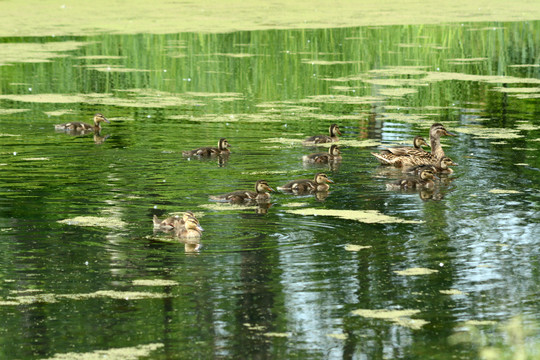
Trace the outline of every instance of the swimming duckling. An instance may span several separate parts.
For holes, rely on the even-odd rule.
[[[258,180],[255,185],[255,191],[236,191],[221,195],[213,196],[208,197],[212,200],[224,202],[229,202],[235,204],[254,201],[259,202],[268,202],[271,196],[268,192],[274,191],[268,184],[267,180]]]
[[[199,238],[204,230],[200,225],[198,220],[194,217],[188,216],[183,226],[176,229],[176,236],[183,238]]]
[[[183,217],[176,215],[168,217],[164,220],[160,221],[156,215],[153,216],[154,229],[158,229],[161,230],[166,231],[183,226],[188,217],[195,217],[192,211],[186,211],[183,215]]]
[[[304,140],[303,144],[306,145],[310,145],[324,143],[336,142],[340,139],[336,136],[341,134],[340,130],[337,124],[332,124],[329,128],[329,136],[327,135],[318,135],[310,137]]]
[[[189,151],[182,151],[183,156],[188,157],[192,156],[209,157],[221,155],[226,155],[230,154],[230,150],[227,148],[232,147],[225,138],[219,139],[217,148],[215,147],[203,147],[199,148]]]
[[[386,186],[388,190],[403,189],[420,189],[425,188],[429,189],[434,187],[434,182],[433,180],[435,176],[434,171],[430,168],[422,169],[418,178],[407,179],[403,179],[393,183],[387,184]]]
[[[111,122],[100,113],[96,113],[93,119],[94,125],[86,123],[80,122],[70,122],[62,124],[58,124],[54,125],[56,130],[60,130],[78,132],[92,131],[99,132],[101,129],[101,122],[111,123]]]
[[[317,173],[313,180],[308,179],[304,179],[292,181],[278,188],[280,190],[296,192],[301,193],[305,193],[323,191],[328,191],[329,187],[328,183],[333,183],[333,181],[327,177],[326,173]]]
[[[317,163],[324,164],[336,161],[341,161],[342,159],[340,150],[338,145],[334,144],[330,146],[328,153],[315,153],[308,155],[303,155],[303,161],[309,163]]]
[[[404,171],[410,174],[419,175],[422,170],[426,168],[431,168],[435,174],[452,174],[454,170],[448,167],[451,166],[458,166],[458,164],[453,161],[449,157],[445,156],[439,160],[438,165],[419,165],[405,169],[407,170]]]

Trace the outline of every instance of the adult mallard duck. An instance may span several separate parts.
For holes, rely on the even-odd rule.
[[[213,196],[209,196],[210,200],[233,203],[238,204],[248,202],[268,202],[271,196],[268,192],[274,191],[268,184],[267,180],[258,180],[255,184],[255,191],[236,191],[221,195]]]
[[[413,140],[413,147],[396,147],[386,148],[380,151],[380,153],[372,153],[379,161],[383,165],[393,165],[397,167],[401,167],[402,158],[407,157],[413,156],[422,157],[429,153],[425,151],[422,147],[428,145],[423,137],[417,135]]]
[[[221,138],[218,142],[218,147],[203,147],[188,151],[182,151],[183,156],[187,157],[196,156],[205,157],[209,157],[221,155],[226,155],[230,154],[230,150],[227,148],[232,147],[225,138]]]
[[[403,168],[419,165],[438,165],[439,159],[445,156],[444,151],[440,143],[440,137],[444,135],[447,136],[455,136],[455,134],[448,132],[441,123],[434,123],[430,129],[430,138],[431,152],[419,151],[405,152],[396,154],[392,154],[392,156],[382,156],[379,154],[371,153],[380,161],[396,167],[405,167]]]
[[[154,229],[159,230],[167,231],[176,228],[182,227],[187,219],[187,218],[191,217],[195,217],[194,213],[190,211],[186,211],[181,218],[179,215],[170,216],[163,220],[159,220],[159,218],[154,214],[153,219]]]
[[[417,178],[403,179],[396,182],[387,184],[386,186],[388,190],[403,189],[420,189],[425,188],[429,189],[434,187],[434,182],[433,180],[435,176],[433,169],[429,168],[423,168],[420,174]]]
[[[408,168],[404,171],[410,174],[419,175],[422,170],[426,168],[431,168],[435,174],[452,174],[453,170],[448,166],[458,166],[458,164],[453,161],[449,157],[445,156],[438,161],[437,165],[419,165]]]
[[[303,161],[307,163],[327,164],[328,163],[340,161],[342,160],[341,153],[338,145],[332,144],[329,149],[327,153],[315,153],[303,156]]]
[[[60,130],[76,132],[87,132],[91,131],[98,132],[101,130],[101,122],[111,123],[105,116],[100,113],[96,113],[93,118],[94,125],[86,123],[80,122],[70,122],[62,124],[58,124],[54,125],[56,130]]]
[[[325,173],[317,173],[313,180],[307,179],[295,180],[288,183],[278,188],[279,190],[296,192],[299,193],[307,193],[321,191],[328,191],[330,186],[326,183],[334,183]]]
[[[328,143],[340,141],[337,135],[341,135],[341,133],[338,125],[336,124],[332,124],[329,128],[329,136],[327,135],[318,135],[310,137],[304,140],[303,144],[306,145],[310,145],[324,143]]]
[[[179,227],[175,230],[178,237],[183,238],[199,238],[204,230],[200,225],[198,220],[194,217],[188,216],[183,226]]]

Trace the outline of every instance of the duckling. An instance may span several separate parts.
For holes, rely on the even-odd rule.
[[[153,220],[154,228],[161,230],[166,231],[183,226],[188,217],[195,217],[192,211],[186,211],[183,215],[183,217],[177,216],[179,215],[170,216],[165,219],[160,221],[156,215],[153,216]]]
[[[388,184],[386,186],[388,190],[403,189],[420,189],[425,188],[429,189],[434,187],[434,182],[433,180],[435,176],[433,169],[429,168],[424,168],[426,169],[422,169],[418,178],[406,179],[402,179],[396,182]]]
[[[427,152],[422,148],[422,145],[428,145],[423,137],[419,136],[415,136],[413,140],[413,147],[396,147],[386,148],[380,151],[380,153],[370,153],[377,158],[382,165],[393,165],[399,168],[398,164],[401,164],[401,157],[408,156],[426,156]]]
[[[225,138],[219,139],[217,148],[215,147],[203,147],[199,148],[189,151],[182,151],[183,156],[188,157],[192,156],[209,157],[221,155],[226,155],[230,154],[230,150],[227,148],[232,147]]]
[[[426,168],[431,168],[435,174],[452,174],[454,170],[448,167],[451,166],[458,166],[458,164],[453,161],[449,157],[445,156],[439,160],[438,165],[419,165],[408,168],[404,171],[410,174],[419,175],[422,170]]]
[[[338,145],[332,144],[329,149],[327,153],[315,153],[308,155],[303,155],[303,161],[309,163],[317,163],[324,164],[342,160],[341,153]]]
[[[255,191],[236,191],[221,195],[215,196],[209,196],[210,200],[225,202],[229,202],[234,204],[238,204],[246,202],[250,202],[254,201],[259,202],[268,202],[271,196],[267,191],[274,191],[268,184],[267,180],[258,180],[255,184]]]
[[[194,217],[188,216],[183,226],[177,229],[176,230],[176,236],[183,238],[199,238],[204,230],[200,225],[198,220]]]
[[[60,130],[78,132],[93,131],[98,133],[101,129],[101,122],[111,123],[105,116],[100,113],[96,113],[93,119],[94,125],[86,123],[80,122],[70,122],[62,124],[58,124],[54,125],[56,130]]]
[[[328,191],[329,187],[327,183],[331,183],[335,182],[328,178],[325,173],[317,173],[313,180],[308,179],[304,179],[292,181],[278,188],[279,190],[290,191],[301,193],[315,192],[322,191]]]
[[[332,124],[329,128],[329,136],[327,135],[318,135],[310,137],[304,140],[303,144],[306,145],[310,145],[324,143],[336,142],[340,139],[336,136],[341,134],[340,130],[337,124]]]

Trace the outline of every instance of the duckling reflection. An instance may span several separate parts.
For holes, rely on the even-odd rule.
[[[97,145],[99,145],[105,142],[110,136],[109,134],[103,136],[98,132],[94,132],[93,139],[94,143]]]

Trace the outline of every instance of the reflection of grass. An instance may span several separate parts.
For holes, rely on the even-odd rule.
[[[489,322],[465,323],[466,331],[457,332],[448,339],[451,344],[468,343],[476,344],[479,348],[479,354],[481,359],[488,360],[531,360],[540,358],[540,343],[538,340],[539,329],[537,325],[526,324],[522,317],[516,316],[505,323],[501,324],[495,332],[485,332],[480,330],[477,326],[493,326],[496,322],[488,321]]]

